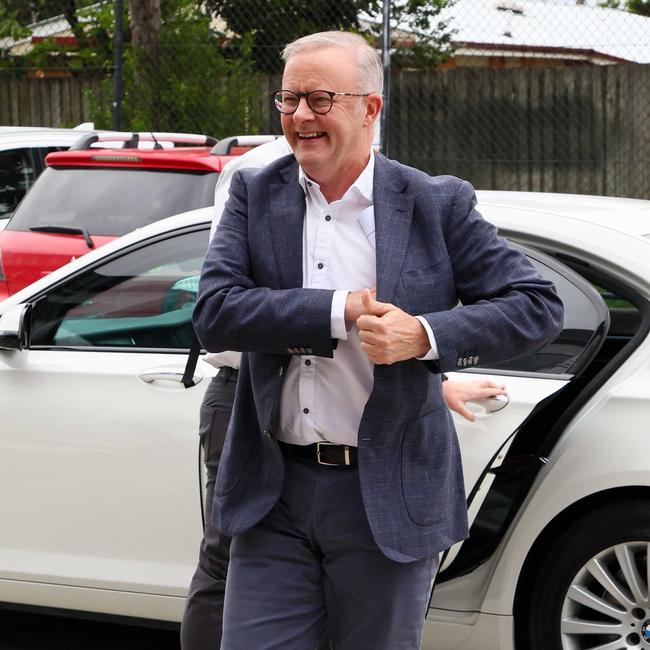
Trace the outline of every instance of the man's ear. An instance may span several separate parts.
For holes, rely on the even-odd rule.
[[[366,104],[366,114],[364,120],[364,126],[366,127],[371,125],[379,117],[383,103],[382,96],[378,93],[372,93],[367,97]]]

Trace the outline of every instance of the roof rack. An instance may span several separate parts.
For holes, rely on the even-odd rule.
[[[241,135],[239,136],[233,136],[222,139],[217,142],[212,149],[210,153],[217,155],[230,155],[233,149],[237,147],[248,147],[252,148],[270,142],[280,137],[275,135]]]
[[[213,146],[217,144],[217,139],[207,135],[180,133],[158,132],[129,132],[101,131],[81,136],[69,149],[73,150],[90,150],[95,143],[122,143],[121,148],[137,148],[140,142],[154,143],[154,148],[163,148],[162,143],[169,145],[183,144]]]

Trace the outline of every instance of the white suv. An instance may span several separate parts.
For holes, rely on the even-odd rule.
[[[80,136],[84,132],[90,132],[94,130],[92,123],[84,123],[72,129],[33,127],[0,126],[0,229],[3,229],[19,202],[45,167],[44,158],[49,152],[67,150]]]

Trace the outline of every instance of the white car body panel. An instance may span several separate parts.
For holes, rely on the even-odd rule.
[[[547,524],[569,506],[584,498],[602,491],[633,485],[650,487],[647,450],[648,421],[639,421],[638,408],[631,408],[633,404],[646,399],[650,388],[650,363],[629,373],[617,373],[602,389],[594,402],[598,406],[581,412],[564,434],[539,476],[510,531],[493,557],[472,573],[436,586],[427,619],[428,634],[440,644],[422,647],[426,650],[451,647],[457,650],[475,650],[479,631],[477,613],[509,620],[511,625],[498,625],[500,634],[489,644],[486,638],[481,646],[482,650],[514,650],[512,617],[515,593],[521,569],[530,549]],[[650,348],[650,343],[646,342],[643,347]]]
[[[449,379],[461,382],[471,380],[499,380],[507,385],[509,403],[503,409],[493,413],[487,413],[485,409],[469,404],[469,409],[475,412],[476,420],[471,422],[454,412],[452,414],[461,448],[466,495],[469,496],[476,483],[489,466],[498,467],[502,459],[497,458],[495,463],[490,463],[493,456],[526,418],[539,402],[559,390],[568,383],[569,379],[507,376],[499,376],[495,374],[471,373],[455,373],[448,373]]]
[[[0,500],[0,520],[4,523],[0,553],[0,578],[169,595],[184,595],[190,578],[201,528],[197,458],[197,434],[199,406],[207,379],[188,390],[175,381],[144,382],[138,375],[148,370],[173,367],[182,376],[186,355],[178,354],[135,355],[130,353],[89,351],[41,351],[3,352],[0,356],[0,392],[18,416],[0,431],[0,473],[5,484],[12,485],[23,502],[34,504],[32,509],[16,508],[11,498]],[[203,362],[198,372],[209,377],[216,370]],[[106,402],[106,394],[120,395],[121,402]],[[36,408],[32,395],[40,395]],[[63,410],[63,417],[52,416]]]

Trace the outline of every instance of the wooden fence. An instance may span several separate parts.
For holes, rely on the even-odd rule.
[[[403,72],[395,74],[391,81],[390,156],[433,173],[450,173],[471,180],[478,188],[583,193],[650,198],[650,65],[613,65],[566,68],[491,70],[475,69],[440,70],[429,73]]]
[[[481,68],[464,68],[426,72],[396,71],[391,79],[390,156],[431,173],[450,173],[468,179],[478,188],[583,193],[650,198],[650,65],[624,65],[494,70]],[[91,96],[99,97],[100,77],[76,77],[60,79],[19,79],[0,76],[0,125],[70,126],[91,119]],[[260,132],[279,132],[278,116],[265,100],[257,107],[250,123],[257,122]],[[261,79],[261,96],[278,87],[281,80],[276,76]],[[198,115],[204,115],[211,107],[204,105],[195,107]],[[169,130],[184,130],[183,124],[169,124]]]
[[[13,75],[0,75],[0,125],[69,127],[91,120],[91,96],[99,97],[102,78],[95,75],[89,76],[54,78],[17,78]]]

